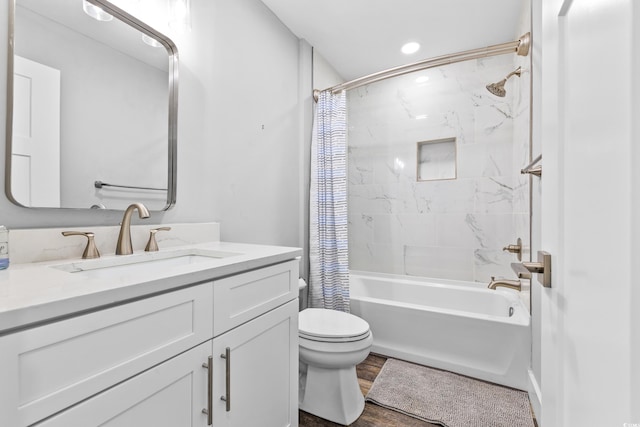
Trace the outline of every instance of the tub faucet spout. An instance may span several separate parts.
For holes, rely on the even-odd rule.
[[[498,287],[505,287],[511,289],[518,290],[516,291],[521,291],[521,280],[495,279],[495,277],[491,277],[491,281],[488,286],[488,288],[494,290]]]
[[[116,255],[127,255],[133,253],[130,228],[132,214],[137,208],[140,219],[142,219],[151,217],[148,210],[142,203],[134,203],[129,206],[124,213],[116,248]]]

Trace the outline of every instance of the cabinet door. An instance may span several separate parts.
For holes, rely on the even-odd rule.
[[[218,337],[213,340],[214,375],[213,410],[214,426],[219,427],[231,426],[238,427],[258,426],[263,427],[298,426],[298,321],[298,301],[296,299],[273,310]],[[227,372],[227,360],[231,369]],[[227,373],[229,382],[227,391]]]
[[[166,427],[191,427],[207,425],[207,415],[201,411],[207,407],[207,370],[203,365],[211,354],[211,341],[208,341],[89,399],[35,425],[39,427],[67,427],[74,426],[91,427],[95,426],[108,427],[139,427],[143,426]]]
[[[0,338],[0,426],[21,427],[31,425],[101,392],[212,338],[212,311],[211,300],[213,293],[211,285],[205,284],[156,296],[14,333]]]

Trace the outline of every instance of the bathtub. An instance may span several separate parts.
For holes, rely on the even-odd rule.
[[[504,289],[488,290],[485,284],[351,271],[350,284],[351,312],[369,322],[373,335],[372,352],[461,374],[483,380],[519,389],[526,390],[528,385],[527,375],[530,359],[530,315],[516,291]]]

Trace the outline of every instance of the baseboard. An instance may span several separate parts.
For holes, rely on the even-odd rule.
[[[542,416],[541,393],[539,385],[535,377],[534,373],[530,370],[528,370],[528,393],[531,404],[538,427],[542,427],[541,420]]]

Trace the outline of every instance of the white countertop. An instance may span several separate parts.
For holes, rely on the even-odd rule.
[[[127,257],[161,257],[173,252],[196,249],[236,253],[222,258],[213,258],[193,264],[175,266],[161,271],[135,275],[113,277],[109,279],[99,278],[89,278],[53,267],[72,263],[81,269],[84,262],[89,263],[93,260],[68,259],[53,261],[12,265],[7,270],[0,270],[0,335],[52,320],[180,288],[186,286],[293,259],[303,254],[299,248],[217,242],[172,247],[152,254],[137,250],[133,255],[108,255],[101,258],[107,264],[112,261],[117,264]]]

